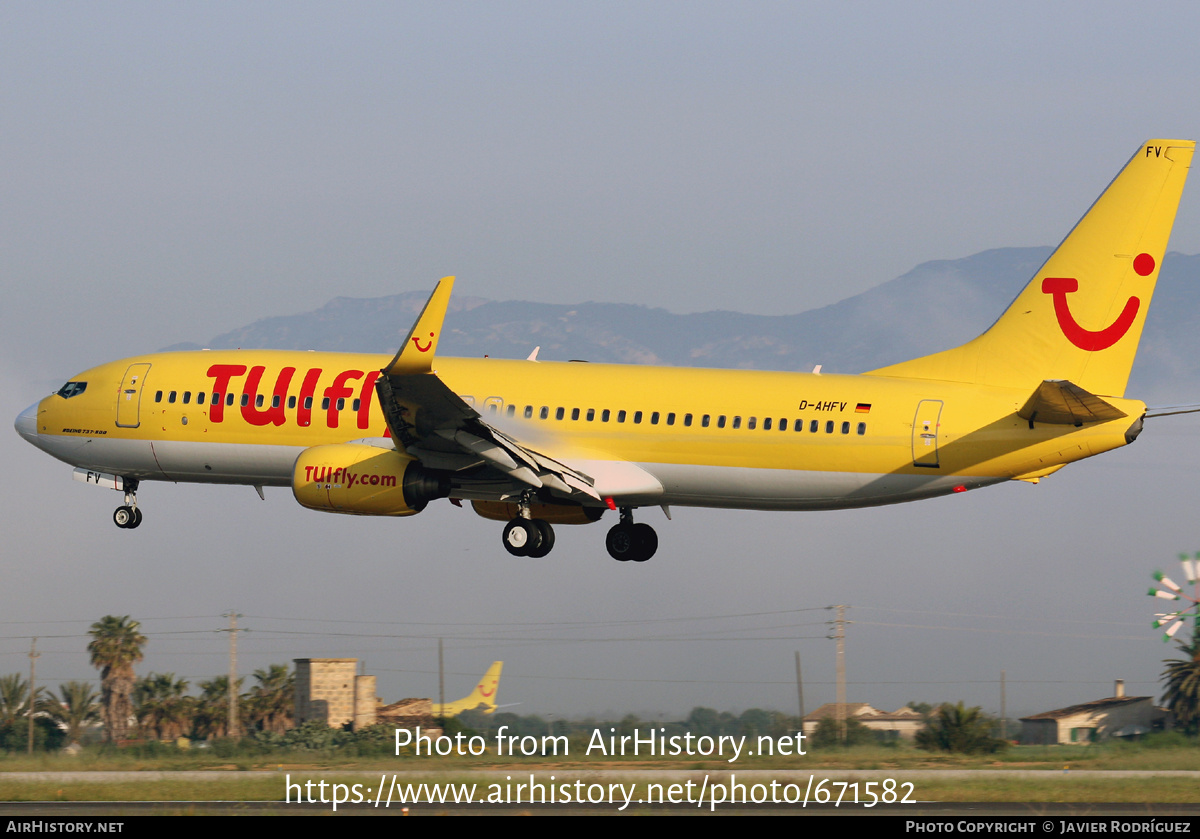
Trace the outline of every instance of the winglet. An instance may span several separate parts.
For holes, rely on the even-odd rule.
[[[440,280],[404,342],[391,362],[383,371],[385,375],[417,374],[431,372],[455,278],[451,276]]]

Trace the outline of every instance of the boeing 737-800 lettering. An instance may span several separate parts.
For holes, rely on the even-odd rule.
[[[1069,463],[1128,444],[1140,434],[1147,408],[1123,396],[1194,149],[1191,141],[1151,140],[1139,150],[996,323],[982,335],[960,347],[856,376],[438,357],[437,352],[454,278],[442,279],[395,356],[252,350],[159,353],[116,361],[87,370],[20,414],[15,427],[26,440],[75,468],[75,478],[126,493],[113,518],[119,527],[136,528],[143,519],[135,494],[142,480],[290,486],[298,502],[311,509],[361,515],[407,516],[435,500],[468,501],[485,518],[504,521],[503,544],[514,556],[545,556],[554,544],[553,524],[590,524],[612,510],[620,517],[607,536],[607,550],[618,560],[646,561],[658,548],[655,530],[633,519],[637,507],[674,505],[772,510],[821,510],[912,501],[1015,479],[1034,482]]]

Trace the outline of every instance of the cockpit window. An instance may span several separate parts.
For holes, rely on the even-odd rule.
[[[62,386],[56,393],[65,399],[68,399],[83,393],[86,390],[87,382],[78,381],[80,382],[69,382]]]

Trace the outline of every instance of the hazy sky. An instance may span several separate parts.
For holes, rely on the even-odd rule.
[[[502,299],[644,303],[677,311],[797,312],[860,292],[927,260],[962,257],[990,247],[1055,244],[1147,137],[1194,137],[1200,7],[1189,3],[1123,4],[489,3],[207,4],[6,2],[0,6],[0,378],[8,418],[77,371],[105,360],[210,337],[261,317],[309,310],[336,296],[368,297],[431,287],[439,276],[457,273],[459,293]],[[850,603],[850,697],[891,709],[909,700],[963,699],[999,710],[999,671],[1008,673],[1009,711],[1026,713],[1109,695],[1114,677],[1155,695],[1165,647],[1150,626],[1149,573],[1200,542],[1195,522],[1196,421],[1184,417],[1151,424],[1136,446],[1070,468],[1039,486],[1008,486],[902,507],[821,515],[676,510],[673,523],[651,510],[663,547],[647,566],[619,566],[603,552],[604,527],[562,528],[551,558],[519,561],[502,552],[498,525],[442,503],[405,521],[329,517],[301,510],[285,492],[146,484],[139,496],[147,521],[137,532],[118,531],[108,518],[120,495],[72,483],[69,470],[5,432],[0,447],[9,474],[0,491],[0,672],[27,671],[28,636],[41,635],[39,673],[51,680],[89,677],[82,632],[105,613],[140,617],[152,639],[140,672],[171,671],[198,681],[225,669],[221,611],[243,612],[242,670],[310,654],[364,657],[387,700],[435,694],[436,636],[446,637],[450,694],[463,693],[494,657],[507,661],[500,698],[532,713],[684,712],[692,706],[794,708],[792,651],[803,654],[810,707],[832,699],[833,651],[819,606]],[[1181,206],[1171,247],[1200,251],[1200,185],[1191,184]]]

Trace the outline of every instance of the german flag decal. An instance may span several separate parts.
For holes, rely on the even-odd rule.
[[[857,403],[855,410],[856,413],[869,413],[871,409],[871,403]]]

